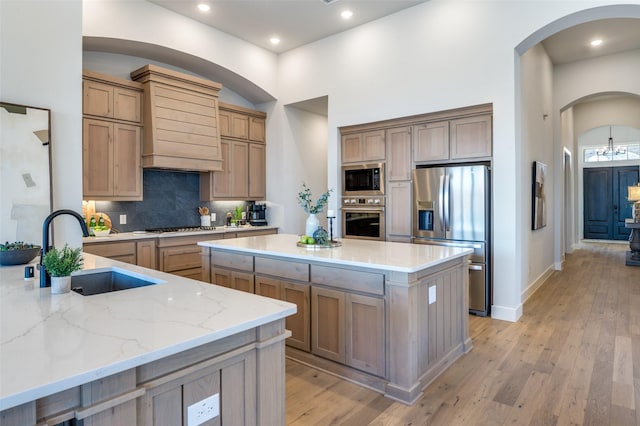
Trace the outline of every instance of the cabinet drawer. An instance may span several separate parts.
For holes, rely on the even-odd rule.
[[[384,275],[376,273],[368,272],[347,270],[334,267],[330,267],[315,265],[311,265],[311,279],[313,283],[339,288],[346,290],[356,291],[378,295],[384,295]]]
[[[201,268],[202,264],[201,255],[201,251],[199,246],[189,246],[185,247],[176,247],[161,249],[161,259],[162,263],[161,268],[163,272],[171,272],[195,268]]]
[[[214,250],[212,254],[212,265],[223,266],[223,267],[252,272],[253,270],[253,256],[247,255],[229,253],[217,251]]]
[[[135,264],[136,246],[136,242],[117,242],[119,243],[89,244],[85,244],[83,247],[83,251],[96,255],[111,258],[133,256],[134,262]]]
[[[274,276],[282,278],[287,278],[300,281],[309,281],[309,264],[257,257],[255,259],[255,272],[257,273]]]

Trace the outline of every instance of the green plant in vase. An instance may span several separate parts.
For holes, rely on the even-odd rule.
[[[302,191],[298,193],[298,203],[309,216],[306,221],[305,226],[305,235],[313,239],[314,232],[319,228],[319,221],[316,216],[317,213],[321,213],[328,202],[332,189],[330,189],[323,193],[315,203],[313,202],[311,190],[306,185],[303,181],[302,187],[303,187]]]
[[[71,273],[81,269],[83,264],[82,249],[78,248],[74,249],[65,244],[64,248],[60,249],[53,248],[46,252],[42,262],[45,269],[51,277],[52,294],[65,293],[70,290],[70,277]],[[41,273],[45,273],[43,270]]]
[[[241,206],[236,206],[234,210],[233,215],[231,222],[236,224],[239,226],[240,226],[242,219],[242,213],[243,211]]]

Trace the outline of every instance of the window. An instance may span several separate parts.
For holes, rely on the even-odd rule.
[[[636,160],[640,159],[640,143],[630,143],[623,145],[616,145],[616,147],[620,149],[618,153],[602,153],[602,147],[586,147],[583,151],[583,157],[584,163],[603,162],[611,162],[632,160]]]

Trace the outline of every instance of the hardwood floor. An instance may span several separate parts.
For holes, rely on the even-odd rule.
[[[286,364],[286,420],[288,425],[507,425],[640,425],[640,267],[624,266],[624,254],[629,246],[621,244],[585,244],[567,258],[564,270],[554,274],[524,305],[524,315],[515,323],[470,316],[470,329],[474,347],[427,388],[422,398],[412,407],[391,401],[374,392],[287,359]]]

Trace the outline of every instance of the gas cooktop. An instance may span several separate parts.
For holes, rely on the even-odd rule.
[[[206,227],[200,226],[183,226],[181,227],[175,227],[153,228],[145,229],[146,232],[157,233],[180,232],[190,232],[203,231],[207,231],[216,230],[215,226],[210,226]]]

